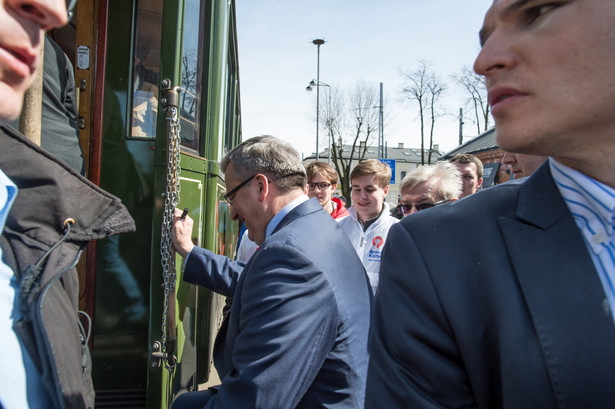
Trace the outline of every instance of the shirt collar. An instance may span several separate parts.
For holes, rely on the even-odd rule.
[[[309,199],[306,195],[302,195],[289,203],[276,214],[270,221],[267,226],[265,239],[271,235],[282,219],[296,207]]]
[[[599,253],[613,237],[613,223],[615,219],[615,189],[597,181],[584,174],[564,165],[552,158],[548,158],[551,172],[558,188],[587,242],[595,253]]]
[[[17,193],[17,188],[11,180],[0,170],[0,233],[3,231],[7,216]]]

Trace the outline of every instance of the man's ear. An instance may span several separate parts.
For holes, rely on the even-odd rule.
[[[483,182],[483,178],[480,178],[478,181],[477,185],[477,189],[480,189],[482,186]]]
[[[389,194],[388,193],[389,187],[389,185],[388,185],[384,187],[383,190],[385,195]]]
[[[259,200],[262,201],[268,196],[270,189],[269,183],[270,184],[269,180],[265,175],[261,174],[257,174],[254,179],[254,181],[259,189]]]

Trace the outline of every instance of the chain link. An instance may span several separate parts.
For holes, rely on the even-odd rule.
[[[165,198],[161,237],[161,260],[163,275],[164,296],[162,322],[162,351],[165,368],[170,371],[176,366],[175,359],[171,365],[167,353],[167,317],[169,309],[169,294],[175,291],[176,277],[175,252],[172,246],[171,233],[174,211],[179,202],[180,186],[180,126],[177,107],[170,105],[167,109],[167,115],[166,119],[169,123],[168,130],[168,153]]]

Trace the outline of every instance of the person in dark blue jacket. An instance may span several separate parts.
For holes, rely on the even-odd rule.
[[[179,395],[172,408],[206,407],[247,408],[363,408],[367,366],[367,344],[372,298],[367,277],[360,260],[344,233],[315,198],[308,199],[305,193],[307,178],[298,153],[288,145],[272,137],[257,137],[249,139],[231,151],[221,163],[229,190],[225,197],[231,205],[231,217],[245,222],[250,238],[260,246],[247,263],[238,263],[193,245],[191,239],[192,219],[181,220],[181,211],[176,211],[173,233],[174,246],[180,255],[187,258],[184,275],[185,280],[233,298],[232,306],[216,342],[214,360],[221,382],[218,388]]]

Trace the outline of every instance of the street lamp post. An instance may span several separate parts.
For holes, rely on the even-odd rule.
[[[317,96],[316,127],[316,161],[320,160],[319,159],[319,86],[320,88],[319,74],[320,46],[326,42],[322,39],[316,39],[312,41],[317,47],[317,75],[316,84],[317,92]]]
[[[319,125],[318,121],[319,115],[319,104],[318,91],[320,86],[324,86],[329,88],[329,97],[328,110],[330,115],[331,105],[331,89],[330,85],[321,81],[312,79],[306,89],[306,91],[312,92],[313,87],[317,87],[317,147],[317,154],[316,159],[318,162],[318,129]],[[332,163],[331,162],[331,135],[329,129],[328,153],[328,164]]]

